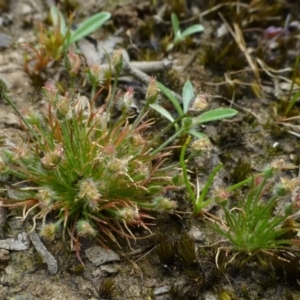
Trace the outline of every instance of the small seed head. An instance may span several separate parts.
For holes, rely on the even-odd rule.
[[[69,51],[65,57],[64,63],[65,61],[65,67],[67,71],[68,71],[71,76],[76,76],[80,68],[81,63],[79,55],[72,50],[69,50]]]
[[[55,105],[58,100],[59,95],[58,90],[54,85],[54,84],[49,81],[47,82],[46,82],[44,87],[43,89],[44,95],[46,99],[47,102]]]
[[[130,138],[130,140],[133,146],[137,147],[142,146],[145,144],[145,141],[141,134],[137,133],[134,133]]]
[[[284,190],[288,193],[292,193],[299,185],[300,178],[299,180],[298,176],[297,178],[291,178],[293,179],[287,178],[280,178],[281,184]]]
[[[268,179],[268,178],[272,178],[274,175],[274,168],[270,165],[268,165],[264,168],[263,173],[264,177]]]
[[[134,94],[134,88],[131,86],[130,85],[127,89],[127,90],[124,96],[124,103],[126,108],[132,107],[131,106],[133,102]]]
[[[105,155],[106,156],[111,157],[115,156],[116,152],[116,149],[113,143],[109,142],[107,145],[102,148],[101,155]]]
[[[66,116],[70,110],[71,108],[71,99],[69,93],[66,92],[64,96],[60,96],[59,99],[59,100],[56,105],[57,113],[62,116]]]
[[[91,237],[96,236],[97,232],[96,231],[89,221],[85,220],[79,220],[76,225],[77,231],[79,236],[86,237]]]
[[[209,139],[204,137],[199,139],[198,139],[192,142],[191,147],[190,145],[191,151],[192,153],[196,153],[207,152],[211,150],[212,149],[212,145],[209,140]]]
[[[216,198],[216,202],[221,205],[221,204],[225,204],[227,202],[230,195],[230,191],[229,193],[226,189],[222,188],[216,188],[213,192]]]
[[[80,189],[77,195],[78,198],[81,199],[86,199],[94,208],[94,204],[101,196],[101,195],[98,190],[97,185],[91,178],[87,178],[89,179],[85,179],[80,182]]]
[[[53,151],[50,151],[47,153],[45,155],[41,160],[42,164],[44,168],[49,169],[54,168],[62,159],[64,154],[64,150],[62,144],[58,144]]]
[[[209,101],[208,100],[210,96],[208,94],[199,92],[201,93],[198,93],[194,101],[191,102],[191,105],[188,110],[188,114],[192,116],[196,116],[200,115],[203,111],[207,109],[209,105]]]
[[[138,211],[138,210],[131,207],[126,207],[126,208],[119,210],[118,213],[119,218],[123,220],[127,223],[133,222],[139,220],[140,218]]]
[[[277,160],[273,160],[270,165],[275,171],[280,171],[284,168],[285,162],[283,159],[275,159]]]
[[[13,148],[13,156],[12,161],[16,162],[17,163],[20,161],[18,160],[23,160],[30,159],[31,155],[30,149],[28,147],[28,145],[27,145],[21,141],[18,141],[17,146]]]
[[[146,99],[147,103],[151,104],[155,102],[158,98],[160,90],[159,89],[157,85],[156,79],[153,77],[151,77],[146,91]]]
[[[43,188],[38,190],[37,197],[39,200],[42,206],[45,207],[49,206],[53,201],[53,198],[54,194],[52,189],[47,187],[45,187]]]
[[[254,179],[254,185],[257,186],[258,186],[263,182],[264,178],[262,175],[258,175],[260,176],[255,176]]]
[[[8,167],[4,160],[0,157],[0,173],[4,173],[8,168]]]
[[[275,195],[279,196],[283,196],[287,194],[286,191],[286,190],[282,184],[280,183],[276,184],[274,187],[274,191]]]
[[[134,169],[135,173],[139,176],[139,180],[142,180],[148,178],[150,175],[150,169],[151,167],[147,163],[136,160],[133,161]]]
[[[177,208],[177,202],[169,199],[170,198],[162,197],[158,197],[153,200],[154,208],[159,211],[172,211]]]
[[[124,94],[124,95],[117,96],[118,98],[118,108],[126,111],[132,107],[134,99],[134,88],[130,86],[129,86]]]
[[[116,173],[128,172],[127,171],[129,158],[122,159],[116,158],[114,158],[108,161],[108,168],[111,172]]]
[[[40,233],[41,236],[46,239],[52,241],[54,240],[56,234],[58,233],[59,229],[59,225],[55,223],[51,223],[47,224],[44,224],[46,225],[42,226]]]
[[[123,63],[123,55],[122,50],[118,50],[120,49],[113,51],[112,63],[115,69],[120,71],[122,69]]]
[[[100,84],[101,80],[100,66],[97,64],[92,64],[88,67],[87,71],[87,75],[89,80],[92,85],[94,85],[98,86]]]

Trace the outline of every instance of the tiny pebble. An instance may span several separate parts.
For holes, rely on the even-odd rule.
[[[118,254],[113,251],[109,249],[105,249],[99,246],[95,246],[90,248],[85,251],[86,255],[91,262],[96,266],[98,266],[108,262],[115,261],[120,261],[120,258]]]

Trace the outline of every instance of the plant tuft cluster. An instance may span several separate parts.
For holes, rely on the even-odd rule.
[[[113,123],[104,107],[96,108],[93,101],[84,101],[84,97],[72,93],[60,94],[55,86],[48,82],[44,88],[44,98],[47,104],[43,112],[39,114],[30,112],[23,115],[19,114],[21,124],[27,134],[0,149],[1,176],[12,176],[16,182],[13,187],[19,190],[15,198],[8,197],[2,200],[9,206],[23,206],[23,219],[30,217],[33,222],[33,230],[37,225],[37,219],[43,220],[40,232],[43,237],[53,239],[60,230],[70,235],[72,241],[79,245],[79,237],[95,237],[100,243],[105,244],[110,240],[118,243],[115,235],[136,239],[131,228],[135,226],[141,227],[151,232],[148,226],[154,222],[150,212],[154,210],[161,212],[173,211],[176,207],[176,203],[166,197],[166,192],[175,188],[172,179],[176,172],[173,165],[164,166],[164,162],[170,154],[166,149],[157,154],[152,154],[152,145],[145,132],[151,127],[151,120],[144,120],[141,116],[138,123],[130,124],[125,113]],[[5,90],[3,90],[6,100],[12,103]]]

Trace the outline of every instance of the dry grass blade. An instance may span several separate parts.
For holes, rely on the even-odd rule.
[[[234,30],[232,29],[221,13],[218,14],[226,26],[227,29],[235,40],[240,49],[243,53],[247,61],[255,76],[257,85],[259,86],[261,85],[259,72],[256,64],[251,57],[247,50],[246,44],[244,39],[243,34],[239,26],[235,23],[233,24]]]
[[[238,1],[236,2],[227,2],[218,4],[211,8],[201,13],[200,16],[203,17],[215,11],[216,11],[221,8],[227,6],[236,6],[238,12],[240,9],[241,8],[248,9],[249,7],[249,5],[245,3],[241,3]]]
[[[264,62],[261,59],[257,58],[256,59],[257,63],[260,65],[264,72],[272,78],[277,79],[279,79],[289,83],[292,84],[292,80],[289,79],[283,76],[275,75],[277,73],[277,74],[282,73],[289,71],[292,72],[292,68],[285,68],[280,70],[276,70],[270,67]],[[296,84],[294,88],[295,90],[299,89],[299,86],[297,85]],[[273,74],[274,72],[275,74]]]
[[[280,122],[275,123],[283,126],[284,126],[288,128],[290,128],[293,130],[287,130],[285,131],[297,137],[300,137],[300,125],[295,125],[290,123]],[[300,118],[300,117],[296,117],[299,118]]]

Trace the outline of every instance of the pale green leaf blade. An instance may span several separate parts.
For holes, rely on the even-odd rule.
[[[172,103],[177,111],[180,117],[183,113],[183,111],[178,100],[177,99],[168,88],[161,83],[159,82],[157,82],[157,85],[160,90]]]
[[[214,121],[232,117],[236,115],[239,112],[235,110],[230,108],[217,108],[219,109],[212,110],[205,112],[198,117],[196,119],[195,124],[200,124]]]
[[[50,9],[50,13],[51,19],[53,23],[54,26],[60,25],[60,31],[61,35],[65,36],[67,32],[67,28],[65,20],[62,14],[58,8],[54,5],[52,5]]]
[[[74,33],[72,33],[69,42],[70,44],[74,43],[83,38],[94,32],[104,24],[111,16],[111,14],[107,12],[101,12],[92,16],[86,20],[76,29]]]
[[[196,130],[189,130],[189,134],[193,136],[198,139],[207,137],[208,136],[200,132],[194,131]]]
[[[154,103],[149,105],[151,106],[150,107],[157,111],[159,113],[164,117],[170,121],[170,122],[174,122],[175,120],[171,114],[163,107],[158,104]]]
[[[182,38],[183,37],[186,37],[195,33],[203,32],[204,31],[204,27],[202,25],[198,24],[194,25],[193,25],[188,28],[181,33]]]
[[[177,15],[174,13],[172,13],[171,16],[172,27],[173,29],[174,37],[177,37],[180,31],[179,26],[179,21]]]
[[[183,88],[183,95],[182,93],[183,99],[183,111],[186,112],[187,112],[190,102],[193,100],[194,96],[194,89],[192,83],[188,80],[187,80],[184,85]]]

